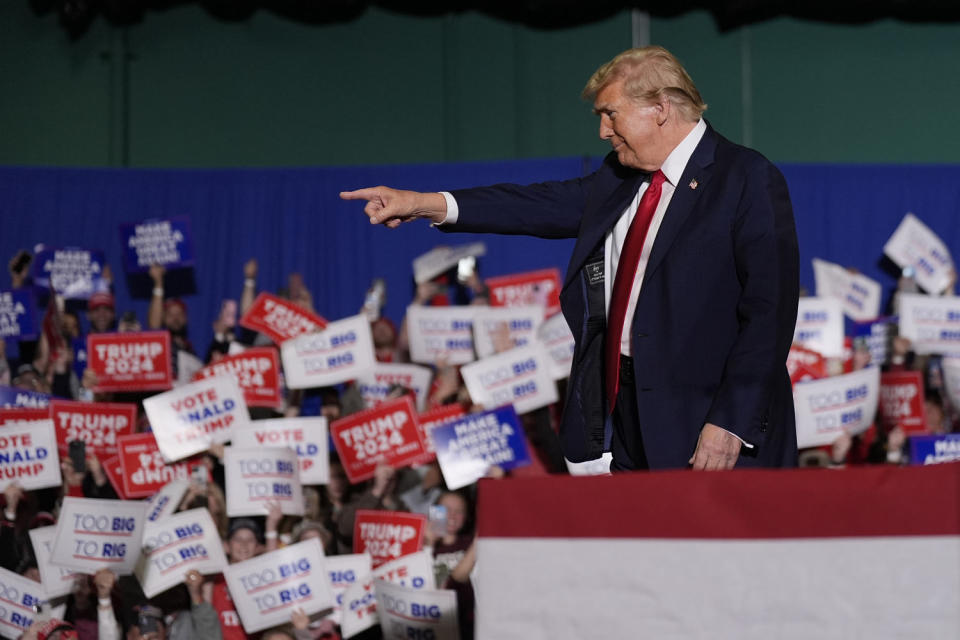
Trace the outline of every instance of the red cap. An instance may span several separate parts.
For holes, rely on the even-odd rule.
[[[60,631],[60,638],[64,640],[69,639],[75,639],[79,637],[73,625],[58,619],[51,619],[44,624],[41,628],[37,630],[37,636],[38,640],[45,640],[56,632]]]
[[[188,313],[187,312],[187,308],[185,303],[182,299],[178,298],[167,299],[164,303],[164,310],[165,310],[173,306],[179,306],[184,314]]]
[[[113,295],[108,292],[97,292],[91,296],[88,302],[88,309],[92,311],[93,310],[100,307],[108,307],[115,310],[115,300]]]

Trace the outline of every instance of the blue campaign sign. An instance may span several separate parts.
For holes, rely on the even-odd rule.
[[[950,434],[917,436],[909,437],[910,451],[910,463],[914,465],[923,465],[947,462],[960,461],[960,433],[952,433]]]
[[[59,248],[57,249],[44,249],[36,253],[33,263],[33,279],[36,286],[43,289],[52,287],[59,295],[69,299],[87,299],[96,291],[108,289],[102,278],[105,261],[103,251],[74,248]]]
[[[37,317],[35,301],[32,290],[24,289],[19,290],[5,291],[0,292],[0,336],[9,340],[31,340],[37,338]]]
[[[889,357],[889,345],[896,332],[898,321],[897,317],[882,317],[869,322],[854,323],[852,334],[854,338],[863,337],[871,354],[871,362],[879,366],[885,363]]]
[[[447,486],[452,490],[468,485],[485,475],[490,466],[495,465],[505,470],[531,464],[523,429],[513,405],[507,405],[494,410],[468,416],[434,427],[431,432],[437,455]]]
[[[47,408],[50,402],[51,396],[43,393],[5,386],[0,386],[0,408]]]
[[[123,249],[125,270],[129,273],[147,272],[150,266],[156,264],[171,268],[193,266],[194,258],[192,238],[189,219],[184,216],[167,219],[151,219],[136,223],[128,223],[120,225],[120,232]]]

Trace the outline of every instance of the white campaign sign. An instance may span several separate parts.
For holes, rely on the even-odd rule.
[[[550,374],[556,381],[568,377],[571,370],[575,347],[574,337],[562,313],[558,313],[541,323],[537,333],[537,338],[549,356],[548,367]]]
[[[960,297],[935,297],[919,294],[899,294],[899,335],[911,339],[913,351],[918,354],[960,354]]]
[[[342,598],[341,615],[341,627],[343,638],[349,638],[379,623],[374,586],[374,581],[382,580],[405,587],[432,590],[436,588],[431,553],[422,550],[402,557],[382,565],[376,569],[364,579],[356,582],[345,591]]]
[[[19,638],[27,627],[31,625],[36,616],[34,606],[41,606],[47,599],[41,584],[6,569],[0,568],[0,588],[3,594],[0,598],[0,635],[14,639]]]
[[[231,439],[234,428],[249,424],[250,419],[243,393],[233,376],[227,375],[201,380],[181,386],[171,391],[153,396],[142,402],[161,453],[166,461],[172,462],[209,449],[212,444],[225,442]]]
[[[146,520],[149,522],[155,522],[175,513],[181,501],[189,488],[190,481],[186,479],[178,479],[170,482],[165,485],[156,493],[147,500],[147,510]]]
[[[943,384],[951,403],[953,407],[960,407],[960,357],[944,357],[941,362],[943,377]]]
[[[916,282],[928,292],[936,294],[942,293],[951,283],[954,267],[949,250],[945,243],[912,213],[907,213],[883,249],[884,253],[900,267],[913,266]]]
[[[207,508],[197,508],[175,514],[157,522],[147,522],[144,527],[143,554],[136,568],[135,573],[146,596],[150,598],[183,582],[187,571],[196,570],[203,574],[214,574],[222,572],[227,565],[227,561],[219,534]]]
[[[57,525],[51,560],[53,564],[84,573],[93,574],[101,568],[108,568],[120,575],[132,574],[140,555],[146,506],[144,502],[65,497],[63,503]]]
[[[842,433],[853,435],[863,432],[873,423],[878,406],[880,379],[880,369],[874,365],[855,372],[818,380],[797,383],[794,387],[794,395],[798,448],[814,447],[832,443]]]
[[[328,576],[331,589],[336,601],[334,611],[328,616],[338,625],[341,621],[341,610],[345,593],[350,587],[368,580],[372,570],[372,559],[370,554],[349,554],[325,557],[325,568]]]
[[[505,324],[513,346],[519,347],[535,342],[538,329],[544,319],[544,308],[540,306],[525,306],[497,307],[481,306],[476,309],[473,323],[474,343],[478,358],[484,358],[495,354],[496,350],[493,341],[494,332],[499,331]]]
[[[25,490],[61,486],[61,477],[57,442],[53,420],[41,420],[33,422],[8,423],[0,429],[0,491],[12,483],[17,483]]]
[[[417,590],[403,587],[379,579],[375,584],[377,608],[384,640],[406,640],[410,638],[430,638],[434,640],[459,640],[459,631],[457,620],[457,609],[456,592],[451,590]]]
[[[862,274],[850,272],[840,265],[814,258],[813,263],[817,298],[834,298],[839,300],[845,314],[855,321],[862,322],[879,317],[882,288],[878,282]]]
[[[329,323],[323,331],[300,335],[281,344],[281,355],[287,388],[296,389],[329,386],[357,378],[365,374],[373,367],[375,360],[369,320],[363,314]]]
[[[425,408],[433,374],[431,369],[414,364],[394,363],[383,363],[377,362],[371,371],[357,379],[357,385],[367,407],[372,407],[386,399],[392,385],[397,384],[412,390],[416,396],[417,411],[422,412]]]
[[[447,365],[453,365],[471,362],[475,359],[472,330],[474,317],[479,307],[471,306],[430,307],[418,305],[412,305],[407,308],[407,326],[411,361],[420,363],[435,364],[441,359],[445,359]]]
[[[461,373],[473,401],[489,409],[512,403],[519,415],[558,401],[556,385],[547,368],[548,357],[544,354],[542,346],[536,344],[516,348],[462,367]]]
[[[317,613],[333,607],[335,601],[326,576],[323,550],[318,539],[314,538],[228,566],[223,572],[232,598],[246,633],[253,633],[269,627],[289,622],[292,610],[300,608],[308,615]]]
[[[67,569],[54,566],[50,561],[54,541],[56,534],[56,526],[48,526],[29,530],[30,541],[34,551],[44,590],[47,598],[55,598],[69,594],[72,590],[75,579],[79,574]]]
[[[253,421],[250,425],[235,432],[232,443],[236,448],[289,447],[296,452],[299,463],[299,477],[301,485],[327,484],[329,480],[328,426],[325,416],[310,417],[280,418]]]
[[[231,517],[250,515],[268,515],[268,502],[278,502],[282,512],[288,515],[304,515],[304,506],[301,483],[299,479],[299,461],[294,449],[277,447],[243,448],[230,446],[225,448],[224,460],[227,494],[227,514]]]
[[[177,379],[174,386],[182,386],[189,383],[193,380],[194,375],[204,367],[204,363],[194,355],[182,349],[177,351]]]
[[[468,257],[475,257],[485,255],[486,251],[485,244],[480,242],[455,247],[437,247],[426,253],[419,256],[412,261],[415,283],[422,284],[444,273],[458,264],[461,259]]]
[[[793,341],[826,357],[843,357],[844,334],[843,313],[840,301],[833,298],[808,297],[799,299],[797,320]]]

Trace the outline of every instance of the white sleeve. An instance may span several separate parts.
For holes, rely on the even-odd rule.
[[[444,198],[446,202],[446,206],[447,210],[445,219],[441,222],[432,226],[438,226],[457,223],[459,212],[458,205],[455,199],[451,193],[442,190],[440,193]]]

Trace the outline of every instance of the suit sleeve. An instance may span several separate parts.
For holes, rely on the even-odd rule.
[[[775,389],[786,377],[785,364],[794,333],[798,299],[798,249],[793,214],[786,183],[781,173],[769,162],[764,161],[763,165],[748,173],[739,211],[733,223],[732,235],[737,277],[741,290],[736,306],[739,332],[726,361],[723,376],[706,420],[734,433],[747,442],[758,443],[764,440],[768,424],[770,406]]]
[[[501,184],[485,187],[451,191],[458,204],[459,216],[455,224],[437,227],[445,231],[497,233],[515,235],[527,235],[545,238],[573,238],[577,236],[588,190],[596,174],[582,178],[525,185]]]

